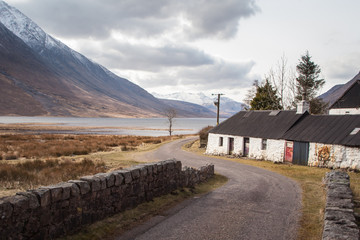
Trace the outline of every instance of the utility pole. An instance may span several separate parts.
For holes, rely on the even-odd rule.
[[[219,125],[219,119],[220,105],[220,96],[223,95],[225,95],[221,93],[219,94],[211,94],[213,95],[217,95],[218,97],[217,101],[214,101],[215,106],[217,106],[217,125]]]

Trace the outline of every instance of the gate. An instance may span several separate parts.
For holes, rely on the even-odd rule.
[[[303,165],[307,166],[308,165],[309,147],[309,143],[307,142],[294,142],[293,149],[293,164]]]

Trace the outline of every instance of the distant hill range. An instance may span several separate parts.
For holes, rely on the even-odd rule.
[[[203,93],[194,93],[176,92],[178,93],[166,94],[159,94],[153,93],[153,95],[159,98],[164,99],[169,99],[182,101],[186,101],[200,105],[201,105],[214,112],[215,113],[217,112],[217,108],[214,104],[214,101],[217,100],[217,96],[212,96],[214,97],[207,96]],[[243,110],[246,106],[244,103],[238,102],[226,97],[221,96],[220,103],[220,117],[229,117]]]
[[[213,117],[214,113],[205,107],[189,103],[161,100],[155,97],[137,85],[123,78],[117,76],[104,67],[90,60],[44,32],[38,25],[15,8],[8,5],[4,1],[0,1],[0,115],[17,115],[32,116],[39,115],[62,116],[101,117],[163,117],[165,111],[171,107],[175,108],[179,117]]]

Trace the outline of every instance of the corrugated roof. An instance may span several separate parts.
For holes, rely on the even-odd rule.
[[[308,115],[308,113],[303,114],[296,114],[296,111],[280,111],[275,113],[274,111],[242,111],[228,119],[210,131],[210,133],[214,133],[230,135],[262,138],[281,139],[284,133],[303,116]]]
[[[284,134],[283,138],[287,140],[299,141],[306,142],[312,142],[330,144],[335,144],[351,146],[360,146],[360,131],[355,134],[351,135],[349,134],[354,131],[355,128],[360,128],[360,115],[308,115],[301,120]]]

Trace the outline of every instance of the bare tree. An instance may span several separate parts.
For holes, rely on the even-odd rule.
[[[177,114],[175,109],[174,108],[170,108],[166,110],[165,115],[167,119],[169,125],[168,132],[169,130],[169,135],[172,136],[173,131],[172,126],[173,128],[174,118],[175,118]]]
[[[280,98],[280,102],[283,109],[287,109],[291,108],[294,101],[295,97],[294,93],[295,75],[288,66],[287,61],[287,59],[284,54],[283,54],[279,61],[278,62],[274,71],[272,67],[269,72],[265,77],[265,79],[269,79],[269,80],[275,88],[277,92],[278,97]]]
[[[244,99],[243,100],[246,105],[245,110],[249,110],[250,108],[250,104],[253,98],[255,97],[257,89],[259,86],[259,82],[258,80],[254,80],[252,86],[248,91]]]

